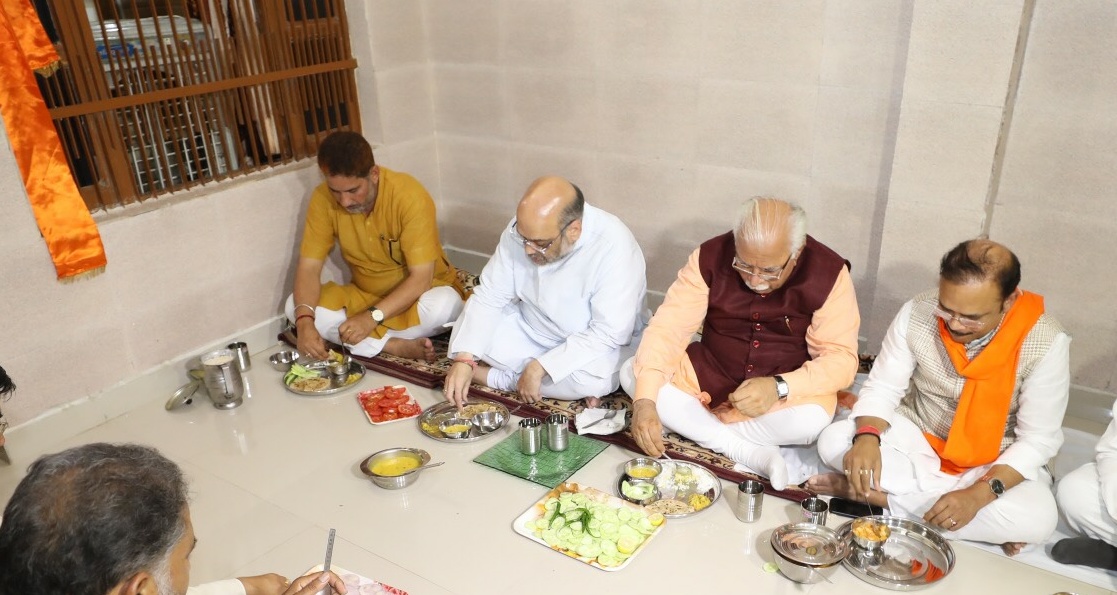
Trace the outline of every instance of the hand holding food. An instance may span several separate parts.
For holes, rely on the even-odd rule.
[[[306,355],[309,360],[321,360],[327,358],[327,347],[325,342],[317,330],[313,323],[313,319],[305,320],[307,320],[298,326],[297,341],[296,349],[300,353]]]

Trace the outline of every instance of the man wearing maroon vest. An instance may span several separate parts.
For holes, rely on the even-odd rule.
[[[647,454],[657,457],[664,452],[663,425],[703,446],[730,457],[744,468],[767,476],[775,489],[786,488],[789,473],[778,447],[811,444],[834,417],[837,391],[851,385],[857,369],[857,335],[860,319],[847,261],[805,233],[805,212],[798,206],[774,198],[753,198],[744,203],[734,231],[708,240],[693,252],[646,330],[637,354],[622,372],[625,388],[634,399],[633,436]],[[692,343],[692,336],[701,328],[701,340]]]

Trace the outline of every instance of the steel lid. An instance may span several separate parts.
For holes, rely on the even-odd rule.
[[[805,523],[787,524],[779,527],[773,531],[770,541],[775,552],[790,561],[806,566],[829,566],[840,562],[848,553],[848,541],[840,538],[836,531],[821,524]]]

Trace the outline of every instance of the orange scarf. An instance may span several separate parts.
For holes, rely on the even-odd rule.
[[[53,260],[58,277],[64,280],[85,274],[96,274],[106,266],[106,257],[98,230],[74,180],[53,122],[35,79],[34,72],[48,76],[58,68],[59,57],[44,31],[30,0],[3,0],[0,4],[0,111],[6,126],[10,143],[35,217]]]
[[[923,434],[941,459],[941,471],[958,476],[970,468],[994,462],[998,457],[1010,406],[1015,389],[1016,373],[1020,349],[1025,338],[1044,311],[1043,296],[1023,291],[1005,316],[1000,328],[989,344],[972,361],[967,358],[965,345],[957,342],[951,337],[944,321],[939,320],[939,334],[956,371],[966,379],[947,439],[943,440],[928,433]]]

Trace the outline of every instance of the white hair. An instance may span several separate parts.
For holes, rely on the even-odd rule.
[[[779,233],[786,231],[790,242],[789,250],[793,255],[802,248],[806,239],[806,215],[804,210],[795,203],[775,198],[758,196],[746,200],[739,210],[734,232],[736,242],[754,246],[769,245]],[[789,210],[760,209],[762,202],[778,202],[786,204]]]

